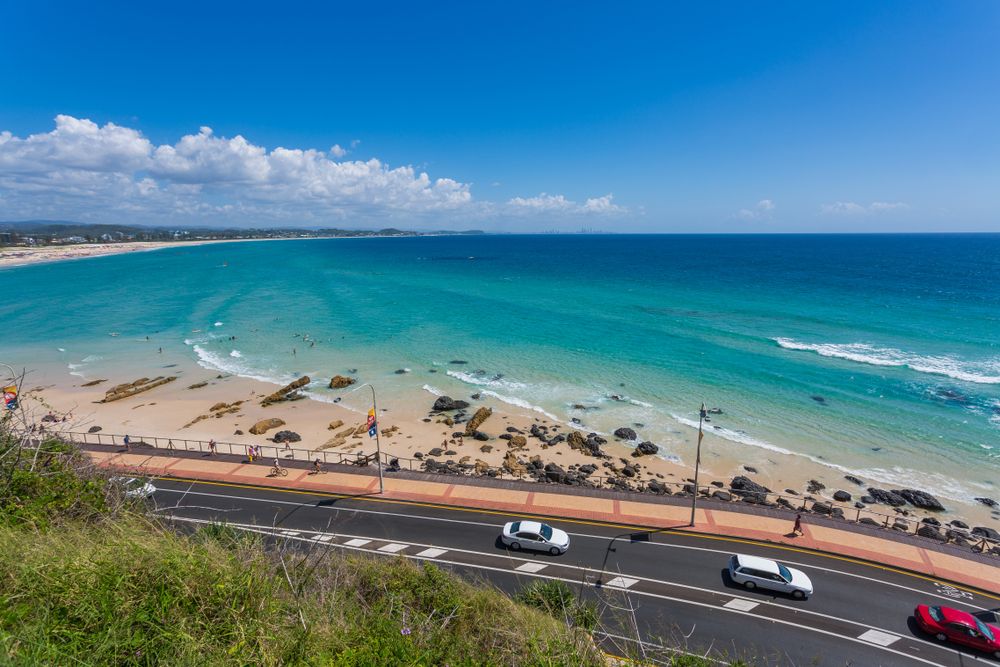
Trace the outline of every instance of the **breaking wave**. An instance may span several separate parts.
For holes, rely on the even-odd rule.
[[[491,390],[482,390],[481,394],[485,396],[489,396],[508,404],[511,405],[536,412],[557,423],[564,423],[563,420],[550,413],[543,408],[539,406],[534,405],[529,402],[519,398],[501,394]]]
[[[822,356],[847,360],[876,366],[893,367],[905,367],[920,373],[946,376],[957,380],[982,384],[1000,384],[1000,359],[978,362],[965,361],[949,356],[922,356],[891,348],[878,347],[863,343],[836,344],[830,343],[806,343],[780,337],[773,339],[780,347],[791,350],[810,351]]]

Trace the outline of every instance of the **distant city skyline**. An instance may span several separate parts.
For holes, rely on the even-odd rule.
[[[454,3],[333,5],[178,2],[160,6],[42,2],[7,6],[0,31],[0,220],[59,219],[84,222],[168,226],[398,228],[538,232],[598,229],[610,232],[863,232],[1000,231],[1000,4],[983,2],[803,3],[700,3],[696,5],[561,3],[480,6]]]

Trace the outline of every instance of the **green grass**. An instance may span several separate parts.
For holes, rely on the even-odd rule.
[[[0,562],[7,564],[0,578],[0,646],[7,661],[17,664],[214,665],[447,665],[484,664],[576,665],[601,664],[602,658],[586,634],[490,589],[475,587],[431,565],[417,566],[404,559],[375,559],[325,551],[324,555],[284,554],[291,586],[277,555],[253,540],[236,540],[224,530],[187,538],[135,519],[100,526],[66,525],[49,532],[0,527]]]

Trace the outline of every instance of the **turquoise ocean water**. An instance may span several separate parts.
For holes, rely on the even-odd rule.
[[[324,381],[354,368],[358,376],[379,386],[386,405],[432,401],[432,392],[461,397],[478,391],[524,412],[534,411],[603,432],[640,422],[639,433],[688,463],[700,402],[724,411],[709,424],[716,444],[751,462],[787,452],[879,483],[917,486],[958,501],[997,493],[1000,485],[1000,235],[868,236],[486,236],[284,241],[206,245],[2,270],[4,339],[0,361],[29,367],[58,364],[84,378],[107,372],[112,365],[132,365],[146,374],[159,361],[156,346],[218,370],[280,382],[304,373],[320,380],[311,390],[320,399],[332,400]]]

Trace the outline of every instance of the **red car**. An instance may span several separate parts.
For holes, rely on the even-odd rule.
[[[996,658],[1000,659],[1000,628],[987,624],[969,613],[947,607],[920,605],[915,608],[914,616],[920,628],[940,641],[949,641],[992,654]]]

